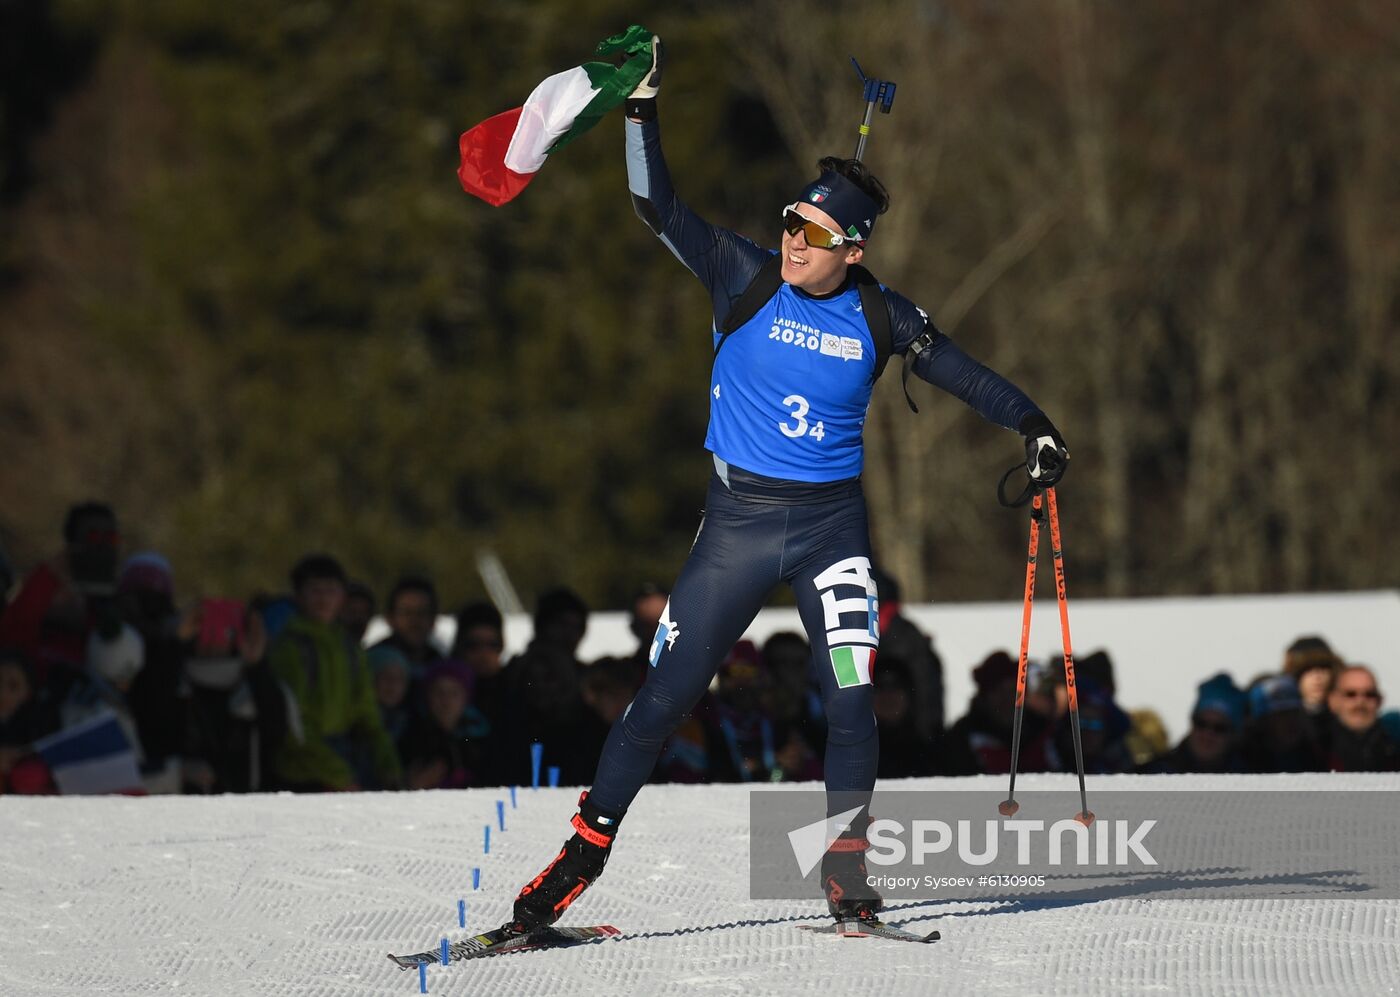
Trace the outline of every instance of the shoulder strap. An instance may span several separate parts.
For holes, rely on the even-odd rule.
[[[892,352],[892,333],[888,308],[884,295],[876,278],[863,266],[856,264],[851,267],[851,274],[857,285],[863,313],[872,336],[876,353],[873,379],[878,381]]]
[[[728,336],[752,318],[762,306],[777,293],[782,283],[780,272],[782,263],[781,254],[774,254],[763,264],[745,289],[734,303],[719,329],[721,338],[716,345],[716,353]]]
[[[852,265],[852,275],[857,284],[862,308],[876,351],[876,362],[873,380],[879,380],[893,351],[893,336],[887,299],[874,275],[861,265]],[[902,371],[902,388],[911,411],[917,413],[918,409],[908,391],[907,384],[910,355],[915,357],[931,342],[926,332],[912,344]]]

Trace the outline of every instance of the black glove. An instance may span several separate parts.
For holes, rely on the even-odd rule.
[[[1067,466],[1069,454],[1064,441],[1059,432],[1043,413],[1036,412],[1024,417],[1018,429],[1025,440],[1027,469],[1032,480],[1041,487],[1047,488],[1054,487],[1062,478]]]

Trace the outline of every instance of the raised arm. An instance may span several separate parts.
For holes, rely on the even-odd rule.
[[[661,147],[656,95],[660,79],[658,42],[657,68],[627,103],[626,151],[629,188],[636,213],[673,253],[704,284],[711,297],[717,325],[771,253],[743,237],[705,221],[676,196]]]

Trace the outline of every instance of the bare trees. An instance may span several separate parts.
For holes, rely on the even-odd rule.
[[[628,592],[639,577],[673,569],[693,528],[708,348],[703,295],[630,216],[616,134],[591,137],[505,213],[467,203],[452,183],[453,137],[624,22],[625,4],[594,5],[585,26],[561,0],[518,6],[356,7],[354,17],[265,2],[266,18],[189,2],[88,19],[106,39],[95,77],[63,106],[34,153],[44,175],[12,213],[24,266],[0,298],[9,404],[0,435],[11,469],[0,492],[0,530],[19,561],[41,555],[63,502],[99,490],[142,515],[141,541],[162,545],[193,582],[243,586],[276,574],[289,544],[327,542],[370,571],[416,562],[463,591],[475,583],[470,554],[477,544],[497,549],[525,588],[566,576],[595,594]],[[744,7],[679,5],[653,19],[673,51],[663,103],[671,165],[683,194],[715,221],[776,242],[778,197],[808,176],[819,156],[853,149],[861,107],[849,55],[900,86],[893,115],[877,117],[867,159],[895,198],[867,255],[873,272],[917,301],[967,350],[1025,387],[1066,432],[1074,457],[1061,501],[1078,593],[1139,594],[1395,585],[1383,527],[1400,479],[1400,24],[1387,0],[1114,3],[1107,0],[874,0],[858,5],[760,1]],[[992,503],[995,478],[1021,454],[1020,441],[923,385],[912,386],[923,413],[910,416],[893,373],[878,386],[869,415],[867,480],[877,551],[911,598],[991,598],[1014,594],[1024,523]],[[790,161],[777,163],[771,137],[736,124],[772,120]],[[61,373],[80,385],[60,404],[44,384]]]
[[[879,121],[867,159],[893,192],[894,206],[872,245],[871,268],[930,309],[944,332],[1024,386],[1061,423],[1075,456],[1065,503],[1079,580],[1109,595],[1387,584],[1372,542],[1383,500],[1397,486],[1397,226],[1400,150],[1392,123],[1400,118],[1395,32],[1374,4],[1122,5],[1085,0],[997,5],[955,3],[863,5],[818,17],[801,4],[763,4],[742,20],[751,70],[799,164],[851,143],[859,102],[839,63],[852,50],[902,88],[893,118]],[[1014,564],[1013,535],[988,501],[992,474],[1015,450],[942,400],[914,419],[901,410],[898,388],[886,382],[871,409],[868,481],[878,549],[914,598],[1004,595],[1007,576],[988,563]]]

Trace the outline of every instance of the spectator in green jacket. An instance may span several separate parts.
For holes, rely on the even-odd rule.
[[[346,574],[338,562],[325,554],[304,556],[293,568],[291,576],[297,612],[276,639],[268,654],[273,670],[290,693],[289,730],[278,754],[276,767],[280,779],[293,790],[312,791],[398,788],[400,781],[399,763],[392,741],[384,729],[365,652],[358,642],[337,621],[346,593]]]

